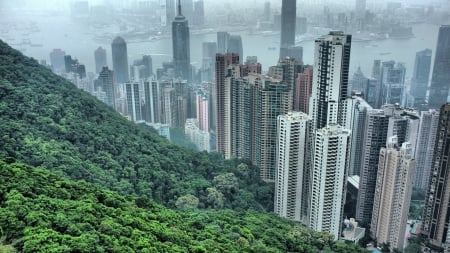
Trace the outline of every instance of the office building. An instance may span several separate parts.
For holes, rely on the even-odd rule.
[[[314,148],[313,163],[311,171],[311,197],[309,211],[309,216],[310,220],[309,227],[316,231],[330,232],[335,240],[339,239],[342,230],[343,212],[344,207],[347,176],[347,161],[348,149],[351,132],[337,125],[329,125],[316,131],[314,143]]]
[[[95,86],[100,87],[102,87],[100,89],[105,92],[105,99],[104,101],[106,104],[114,109],[116,109],[115,102],[115,89],[114,74],[112,70],[109,70],[107,66],[104,66],[99,74],[99,76],[95,85]]]
[[[73,58],[69,55],[65,55],[64,58],[65,69],[66,73],[73,73],[77,74],[79,79],[87,78],[86,77],[86,71],[85,66],[84,64],[80,64],[78,60],[76,59],[71,59]]]
[[[264,21],[270,21],[271,17],[271,3],[269,2],[265,2],[264,5],[264,14],[263,12]]]
[[[99,47],[95,50],[94,55],[95,60],[96,72],[97,74],[101,72],[102,68],[105,66],[107,66],[107,59],[106,50],[101,47]]]
[[[176,0],[164,0],[166,1],[165,5],[166,9],[166,13],[165,15],[166,19],[165,23],[168,24],[174,20],[176,15]]]
[[[280,58],[284,58],[289,55],[283,55],[283,49],[289,48],[295,46],[296,18],[296,0],[282,0],[281,19],[281,28],[280,51]]]
[[[411,144],[405,142],[399,148],[396,136],[389,138],[386,148],[381,148],[376,183],[376,187],[373,208],[373,214],[370,227],[371,233],[376,239],[378,243],[390,243],[390,248],[393,249],[403,250],[405,243],[405,235],[412,191],[412,185],[414,177],[414,170],[415,162],[412,158],[412,153]]]
[[[239,63],[243,64],[243,58],[244,60],[243,54],[243,50],[242,39],[240,35],[230,35],[229,38],[227,45],[227,53],[233,53],[239,55],[239,59],[240,59]]]
[[[228,43],[230,35],[228,32],[226,32],[220,31],[222,32],[217,32],[217,52],[221,54],[225,54],[228,53]]]
[[[348,92],[348,77],[350,57],[351,35],[346,35],[342,32],[330,32],[329,34],[321,37],[315,41],[315,55],[312,93],[310,99],[309,114],[312,119],[314,131],[322,128],[328,125],[341,124],[340,116],[342,112],[341,104],[347,96]]]
[[[354,74],[351,81],[351,89],[349,89],[349,94],[347,95],[351,95],[353,93],[364,93],[366,90],[367,82],[368,78],[364,76],[364,75],[360,67],[359,66],[357,70]],[[367,95],[365,94],[364,94],[365,96]]]
[[[427,189],[429,182],[430,171],[432,166],[432,162],[434,151],[436,138],[436,134],[439,122],[439,112],[432,109],[428,111],[422,111],[420,118],[420,124],[415,157],[416,159],[416,175],[414,183],[415,187],[423,190]]]
[[[185,16],[183,16],[180,2],[179,1],[177,15],[172,23],[172,34],[173,56],[173,60],[175,75],[176,78],[181,78],[190,81],[192,76],[190,62],[190,35],[188,21]],[[189,5],[189,1],[192,6],[192,0],[184,1],[185,5]]]
[[[444,25],[440,27],[439,32],[435,56],[435,60],[433,70],[431,82],[429,91],[428,106],[431,109],[439,109],[442,105],[446,103],[449,91],[450,83],[450,25]]]
[[[380,99],[383,104],[398,104],[401,106],[406,106],[405,89],[405,74],[406,70],[403,64],[398,62],[396,66],[394,61],[388,61],[386,62],[382,62],[381,72],[381,76],[380,78],[382,91],[381,94],[382,98]]]
[[[127,46],[125,40],[121,37],[116,37],[113,41],[111,46],[112,48],[112,54],[113,68],[115,80],[116,83],[125,83],[129,81],[129,70],[128,63]]]
[[[277,149],[275,185],[275,192],[274,211],[277,215],[296,221],[306,223],[309,202],[308,192],[309,186],[309,162],[308,158],[311,153],[309,135],[310,137],[310,119],[307,114],[300,112],[290,112],[287,114],[278,116],[277,131]]]
[[[204,11],[204,4],[203,0],[199,0],[194,2],[194,11],[193,24],[197,26],[201,26],[204,25],[205,14]]]
[[[125,85],[126,96],[127,110],[127,114],[130,118],[134,122],[143,120],[142,119],[142,111],[140,95],[139,88],[139,83],[137,82],[127,82]]]
[[[414,105],[419,106],[426,102],[426,96],[428,88],[429,79],[431,66],[432,50],[430,49],[425,49],[425,50],[417,52],[416,55],[414,68],[413,75],[411,82],[410,94],[414,99]]]
[[[450,104],[447,103],[440,108],[439,123],[436,135],[436,141],[433,158],[428,187],[426,195],[426,201],[422,218],[422,234],[428,242],[428,246],[442,251],[445,242],[449,243],[448,239],[449,235],[448,230],[450,215],[450,190],[449,183],[450,177],[448,160],[450,155],[450,149],[448,148],[450,139]]]
[[[194,17],[194,9],[193,0],[177,0],[180,1],[181,7],[182,8],[184,17],[186,17],[187,20],[193,21]]]
[[[58,72],[64,72],[65,70],[65,64],[64,60],[65,52],[60,49],[53,49],[53,50],[50,54],[50,61],[53,71]]]

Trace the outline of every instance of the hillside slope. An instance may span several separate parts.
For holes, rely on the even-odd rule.
[[[73,84],[54,74],[46,68],[0,41],[0,158],[11,157],[34,166],[42,166],[74,180],[83,180],[94,183],[123,194],[132,194],[149,197],[169,207],[175,207],[180,197],[192,200],[192,196],[198,199],[198,208],[265,209],[271,211],[273,203],[273,185],[267,185],[260,181],[255,168],[238,161],[225,161],[217,156],[193,151],[170,143],[161,137],[130,122],[91,95],[76,88]]]
[[[194,252],[319,252],[357,253],[365,250],[340,242],[334,242],[332,236],[324,233],[316,233],[270,214],[251,212],[217,211],[203,211],[185,210],[181,212],[170,210],[145,198],[126,198],[114,192],[103,190],[89,183],[68,181],[44,169],[36,168],[8,159],[0,162],[0,227],[0,245],[8,245],[9,250],[13,246],[21,252]]]

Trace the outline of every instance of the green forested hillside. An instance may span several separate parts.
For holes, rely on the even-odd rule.
[[[127,198],[111,191],[107,191],[88,183],[68,181],[42,168],[34,168],[9,159],[0,162],[0,227],[0,250],[7,252],[14,252],[13,247],[21,252],[45,253],[60,252],[193,252],[321,252],[356,253],[365,251],[355,246],[333,241],[330,235],[322,233],[316,233],[269,214],[263,214],[251,211],[244,212],[226,211],[197,211],[193,210],[175,211],[166,208],[146,198],[131,197]]]
[[[272,210],[273,197],[273,186],[260,182],[255,167],[236,161],[225,161],[217,156],[193,151],[170,143],[161,137],[128,121],[91,95],[79,90],[75,86],[29,58],[0,41],[0,158],[11,157],[34,166],[42,166],[75,180],[83,180],[94,183],[123,194],[132,194],[149,197],[169,207],[175,207],[178,199],[179,206],[198,204],[198,208],[228,208],[245,210],[250,208]]]

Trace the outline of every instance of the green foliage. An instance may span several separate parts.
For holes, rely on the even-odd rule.
[[[242,210],[272,210],[273,200],[273,185],[262,182],[259,178],[257,169],[246,162],[234,160],[225,162],[220,155],[194,151],[171,143],[146,127],[137,125],[127,120],[94,97],[78,89],[72,84],[38,64],[35,60],[28,58],[0,41],[0,159],[11,157],[31,165],[44,167],[74,180],[84,180],[123,194],[130,194],[149,198],[174,209],[179,197],[190,194],[199,199],[198,207],[202,209],[210,207],[207,189],[214,187],[213,179],[217,176],[227,173],[238,175],[237,180],[238,186],[231,191],[223,192],[223,204],[212,206]],[[175,131],[174,137],[182,142],[181,133]],[[239,164],[247,165],[247,170],[242,170]]]
[[[178,209],[194,209],[198,207],[199,199],[194,196],[190,194],[187,195],[183,196],[182,196],[177,199],[176,204],[175,204]]]
[[[253,211],[237,212],[229,210],[215,211],[199,211],[187,209],[179,212],[168,209],[146,198],[130,197],[126,198],[114,192],[108,191],[89,183],[68,181],[53,173],[41,168],[36,168],[20,163],[0,161],[0,225],[4,243],[0,245],[0,252],[11,253],[17,250],[22,252],[187,252],[320,252],[357,253],[366,251],[353,245],[333,241],[330,235],[323,233],[317,233],[270,214],[258,213]],[[6,246],[14,243],[15,248]]]

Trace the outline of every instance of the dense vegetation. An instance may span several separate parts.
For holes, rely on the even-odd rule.
[[[99,187],[88,183],[68,181],[53,173],[41,168],[36,168],[8,159],[0,162],[0,227],[0,250],[7,252],[14,252],[13,247],[22,252],[175,252],[326,252],[355,253],[364,251],[356,246],[346,244],[340,241],[335,242],[330,235],[323,233],[315,233],[301,226],[297,226],[286,220],[275,217],[270,214],[263,214],[252,211],[243,212],[227,211],[199,211],[188,209],[181,211],[170,210],[144,197],[125,197],[111,191],[103,190]]]
[[[177,203],[191,205],[198,203],[198,208],[231,208],[237,210],[245,210],[250,209],[271,211],[273,203],[273,186],[261,182],[254,167],[241,161],[225,161],[217,155],[210,155],[204,152],[198,152],[173,144],[151,132],[130,122],[92,96],[78,89],[72,84],[38,64],[35,60],[25,57],[19,52],[0,41],[0,158],[11,157],[31,165],[44,167],[75,180],[83,180],[97,184],[120,193],[149,197],[169,207],[175,207]]]

